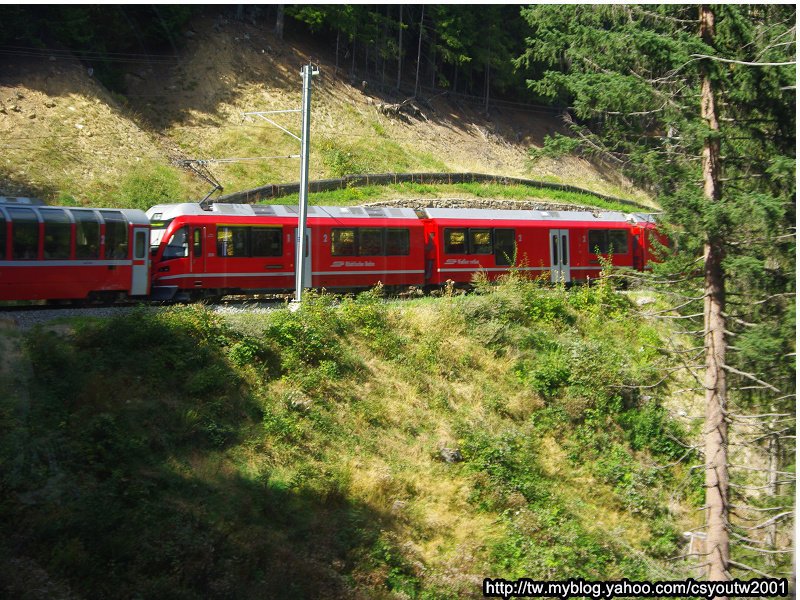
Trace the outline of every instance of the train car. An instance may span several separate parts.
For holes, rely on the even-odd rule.
[[[0,200],[0,301],[35,300],[74,300],[93,299],[110,300],[126,296],[144,297],[149,294],[149,222],[144,212],[130,209],[102,209],[53,207],[7,200]]]
[[[404,208],[364,207],[309,207],[307,224],[310,230],[312,265],[310,283],[311,287],[335,290],[351,290],[369,288],[380,282],[389,289],[411,286],[421,286],[425,285],[423,230],[423,225],[413,209]]]
[[[161,300],[216,297],[227,294],[283,291],[294,288],[295,266],[294,243],[297,225],[296,208],[278,205],[214,204],[209,211],[194,203],[155,205],[146,212],[151,224],[152,284],[153,299]]]
[[[442,286],[448,279],[460,284],[468,284],[476,272],[485,272],[491,280],[513,267],[521,271],[542,275],[554,282],[583,281],[597,277],[601,268],[601,256],[610,257],[613,266],[641,269],[650,261],[648,232],[654,225],[646,215],[628,215],[616,212],[457,209],[429,208],[424,210],[424,225],[426,244],[426,277],[429,284]]]
[[[146,212],[151,221],[153,264],[152,282],[154,299],[165,299],[224,295],[233,293],[282,292],[295,288],[295,245],[298,217],[298,207],[279,205],[214,204],[209,211],[195,203],[153,206]],[[311,266],[306,271],[306,284],[312,287],[342,290],[370,288],[380,281],[389,287],[424,285],[422,224],[412,209],[311,206],[308,210],[307,238],[311,253]]]

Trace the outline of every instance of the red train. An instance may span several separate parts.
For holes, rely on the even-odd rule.
[[[159,299],[215,297],[227,294],[289,291],[295,287],[297,208],[292,206],[214,204],[208,211],[193,203],[158,205],[145,212],[134,210],[62,208],[0,202],[0,300],[71,299],[125,296]],[[513,267],[536,274],[549,274],[551,281],[582,281],[598,276],[601,255],[610,256],[613,265],[643,270],[652,259],[651,241],[655,233],[653,219],[646,215],[603,212],[454,209],[425,209],[418,212],[407,208],[309,206],[307,225],[310,259],[306,282],[310,287],[343,290],[368,288],[380,282],[389,288],[439,286],[449,280],[466,285],[479,270],[493,278]]]
[[[139,210],[49,207],[28,199],[4,198],[0,200],[0,300],[66,300],[92,298],[111,300],[121,296],[147,297],[150,289],[149,266],[149,247],[150,225],[145,213]]]

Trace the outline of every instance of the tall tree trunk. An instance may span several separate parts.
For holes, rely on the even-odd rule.
[[[717,234],[710,234],[705,245],[705,323],[704,327],[706,411],[705,422],[705,468],[707,527],[706,547],[708,566],[708,579],[714,581],[729,580],[729,495],[727,405],[726,361],[725,318],[725,275],[722,263],[724,252],[722,241]],[[704,143],[702,162],[705,198],[709,203],[716,203],[721,199],[719,126],[712,83],[709,74],[704,70],[701,85],[701,115],[708,125],[709,132]],[[706,44],[713,45],[714,33],[714,14],[709,6],[703,5],[700,10],[701,35]]]
[[[277,13],[276,18],[276,22],[274,32],[278,39],[283,39],[284,23],[284,4],[277,4],[276,7]]]
[[[414,96],[416,98],[418,93],[419,81],[419,77],[421,58],[422,39],[423,35],[424,25],[424,14],[425,6],[423,3],[419,31],[418,52],[415,81]]]
[[[490,77],[490,63],[487,58],[486,70],[485,83],[485,113],[488,117],[489,111],[489,99]]]
[[[353,36],[352,45],[351,49],[352,53],[351,72],[351,76],[355,76],[356,54],[356,37],[354,31]]]
[[[403,21],[403,7],[401,4],[399,7],[399,17],[398,52],[397,61],[398,67],[396,88],[399,92],[401,84],[402,62],[402,43]]]
[[[341,29],[337,28],[336,44],[335,57],[335,67],[334,76],[338,75],[339,57],[339,53],[340,39]]]
[[[385,89],[386,63],[386,52],[388,37],[388,23],[390,19],[390,9],[388,3],[386,6],[386,18],[384,22],[382,40],[381,44],[382,52],[380,52],[381,60],[381,92],[384,93]]]
[[[432,62],[431,73],[431,86],[435,94],[436,82],[436,73],[437,75],[436,66],[436,36],[435,32],[434,32],[430,45],[432,57],[431,62]]]
[[[776,432],[777,428],[777,422],[773,421],[768,428],[774,432],[768,439],[768,476],[767,480],[768,490],[768,494],[773,497],[777,496],[778,492],[778,471],[780,467],[780,449],[779,434]],[[776,550],[777,536],[777,521],[767,527],[765,534],[765,541],[767,550]],[[768,567],[776,567],[774,554],[768,553],[765,558],[765,562]],[[772,407],[770,412],[777,412],[776,408]]]

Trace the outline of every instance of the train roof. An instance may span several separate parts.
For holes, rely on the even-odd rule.
[[[50,206],[42,204],[16,203],[8,203],[0,202],[0,215],[7,214],[13,218],[14,210],[23,208],[34,212],[40,220],[48,214],[56,211],[61,212],[74,213],[84,213],[88,212],[95,213],[100,212],[102,218],[102,213],[118,213],[122,215],[129,224],[147,226],[151,223],[144,211],[137,209],[103,208],[87,207],[76,207]]]
[[[293,218],[297,218],[299,213],[298,207],[294,205],[227,204],[219,203],[214,203],[208,211],[196,203],[157,205],[148,209],[147,216],[151,219],[159,219],[168,220],[179,216],[194,215],[215,215],[238,216],[271,216]],[[404,208],[342,206],[329,207],[321,206],[309,206],[307,216],[314,218],[329,218],[340,219],[349,218],[412,219],[417,219],[414,209]]]
[[[46,203],[42,200],[37,198],[23,197],[18,197],[0,196],[0,204],[5,204],[7,205],[14,204],[32,206],[42,206]]]
[[[654,222],[652,215],[641,213],[625,213],[614,211],[557,211],[523,210],[477,209],[433,208],[424,208],[423,212],[427,218],[436,219],[475,220],[543,221],[561,221],[595,223],[609,223]]]

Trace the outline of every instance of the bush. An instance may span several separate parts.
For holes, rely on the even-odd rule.
[[[337,314],[333,307],[333,296],[307,291],[300,309],[294,312],[287,310],[274,311],[269,316],[269,322],[263,334],[278,347],[284,359],[284,366],[289,369],[299,366],[317,366],[323,361],[341,361],[343,350],[338,335],[344,330]]]

